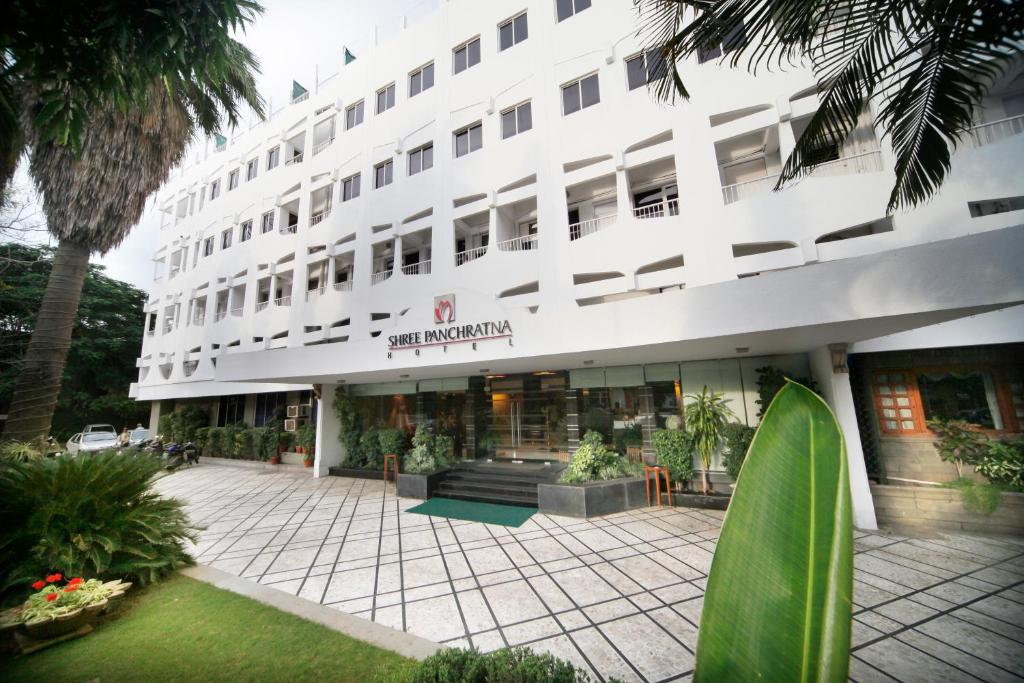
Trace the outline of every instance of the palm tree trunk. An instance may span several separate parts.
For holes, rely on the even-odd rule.
[[[86,246],[64,239],[57,248],[42,303],[25,357],[21,360],[21,369],[13,394],[3,434],[4,439],[27,441],[48,435],[59,394],[77,312],[91,252]]]

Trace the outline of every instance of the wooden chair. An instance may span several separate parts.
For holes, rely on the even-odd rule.
[[[388,480],[389,462],[391,463],[393,472],[393,480],[397,482],[398,467],[397,456],[396,454],[384,454],[384,474],[383,478],[386,484]]]
[[[644,474],[646,486],[648,507],[651,505],[650,486],[650,473],[654,474],[655,485],[658,507],[662,507],[661,492],[661,477],[664,477],[666,492],[668,500],[668,505],[672,507],[672,498],[668,467],[658,466],[644,465]]]

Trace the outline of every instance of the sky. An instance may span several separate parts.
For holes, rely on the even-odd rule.
[[[399,29],[403,16],[416,17],[436,6],[438,0],[262,0],[265,11],[240,38],[260,59],[262,73],[258,80],[263,99],[273,99],[275,109],[289,97],[293,78],[309,88],[316,64],[325,76],[337,70],[343,45],[358,57],[370,48],[375,25],[382,40]],[[158,222],[144,218],[120,246],[103,256],[95,255],[92,260],[105,266],[110,276],[148,290],[153,273],[152,256],[157,242]],[[22,167],[14,182],[21,188],[31,187],[27,173]]]

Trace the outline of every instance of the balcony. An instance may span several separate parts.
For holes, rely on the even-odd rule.
[[[487,246],[476,247],[455,253],[456,265],[457,267],[481,257],[487,252]]]
[[[184,376],[188,377],[194,374],[197,369],[199,364],[199,360],[194,360],[190,361],[183,361],[183,372]]]
[[[331,137],[318,143],[314,146],[312,151],[312,155],[315,156],[324,150],[328,147],[334,142],[335,138]]]
[[[291,104],[295,104],[300,103],[306,101],[309,97],[309,92],[307,91],[291,99]]]
[[[297,223],[283,226],[279,229],[279,234],[295,234],[297,231]]]
[[[429,275],[431,271],[431,260],[427,260],[416,263],[405,265],[401,267],[401,270],[404,275]]]
[[[269,307],[270,303],[269,299],[262,301],[257,301],[255,305],[255,312],[260,312],[264,310]]]
[[[763,177],[722,187],[723,200],[726,205],[745,199],[768,193],[775,185],[779,178],[779,173],[767,175]]]
[[[291,306],[292,297],[290,295],[286,295],[278,298],[274,300],[274,306]]]
[[[331,208],[326,209],[312,215],[310,219],[310,225],[311,227],[319,224],[331,214]]]
[[[391,277],[393,273],[393,270],[384,270],[373,273],[371,277],[371,285],[376,285],[383,282]]]
[[[826,177],[882,171],[881,151],[877,149],[862,153],[843,157],[816,165],[810,173],[811,177]]]
[[[242,317],[244,310],[242,306],[238,306],[230,310],[231,315],[235,317]]]
[[[678,199],[671,199],[669,200],[637,207],[633,209],[633,216],[637,219],[641,219],[662,218],[666,216],[678,216]]]
[[[988,145],[1019,134],[1024,133],[1024,115],[1019,115],[975,126],[969,130],[967,135],[962,140],[962,148],[967,149],[972,149]]]
[[[322,286],[312,289],[306,291],[305,296],[305,301],[308,302],[314,299],[322,296],[326,291],[326,286]]]
[[[225,318],[228,313],[227,309],[220,309],[215,312],[214,321],[217,322]]]
[[[335,291],[352,291],[352,281],[352,280],[334,283],[333,287]]]
[[[575,223],[569,225],[570,240],[576,240],[588,235],[593,234],[614,224],[617,219],[617,214],[610,214]]]
[[[205,321],[205,310],[201,313],[197,313],[193,315],[192,321],[192,325],[198,326],[202,326]]]
[[[525,235],[501,241],[497,243],[499,251],[512,252],[534,250],[538,248],[539,238],[539,234],[533,234],[529,235]]]
[[[287,159],[286,160],[284,165],[287,166],[302,163],[304,157],[304,153],[300,151],[295,154]]]

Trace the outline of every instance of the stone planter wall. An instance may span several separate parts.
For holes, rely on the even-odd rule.
[[[1003,493],[1000,505],[992,515],[987,516],[965,510],[962,503],[959,490],[933,487],[875,485],[871,487],[878,523],[882,525],[938,530],[964,531],[987,534],[1005,534],[1024,537],[1024,493]]]
[[[292,464],[283,463],[278,465],[273,465],[268,462],[254,460],[234,459],[204,456],[200,457],[200,464],[218,465],[254,469],[285,469],[290,470],[302,468],[302,463],[300,458],[297,466]]]
[[[358,469],[351,469],[338,466],[328,468],[330,476],[337,476],[361,479],[383,480],[383,469],[376,470]]]
[[[616,513],[647,506],[646,486],[643,477],[580,484],[538,484],[538,506],[541,513],[586,518]]]
[[[425,500],[431,497],[438,486],[444,479],[449,469],[445,468],[431,473],[399,473],[397,480],[397,492],[400,497],[412,498]]]

